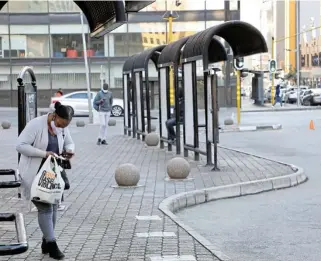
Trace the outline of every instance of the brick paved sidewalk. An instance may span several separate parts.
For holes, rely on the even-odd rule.
[[[118,261],[163,260],[149,258],[174,255],[186,257],[182,260],[196,260],[201,261],[218,260],[188,234],[158,210],[158,205],[163,199],[176,193],[209,187],[288,174],[293,172],[291,168],[269,161],[223,149],[219,150],[220,172],[212,172],[200,162],[190,161],[192,169],[190,177],[195,178],[188,181],[166,181],[166,165],[169,159],[176,155],[171,152],[167,152],[158,148],[147,148],[141,141],[122,135],[121,124],[119,121],[116,127],[110,128],[112,136],[107,147],[95,145],[97,131],[97,126],[87,126],[83,128],[72,127],[71,131],[76,145],[76,156],[72,163],[73,170],[68,172],[71,183],[71,189],[65,195],[66,210],[59,213],[59,218],[56,230],[59,245],[66,255],[66,260],[107,260]],[[25,219],[30,247],[27,253],[11,257],[0,257],[0,260],[50,260],[42,255],[40,249],[41,233],[37,226],[36,212],[25,213]],[[140,169],[141,179],[139,183],[144,186],[133,189],[119,189],[111,187],[115,184],[114,175],[115,168],[122,163],[133,163]],[[6,131],[0,130],[0,141],[1,145],[0,160],[0,168],[11,168],[16,166],[17,156],[13,145],[16,139],[17,129],[13,129]],[[19,211],[22,207],[22,202],[16,198],[16,190],[0,190],[1,201],[0,212]],[[8,226],[0,225],[0,242],[7,242],[14,239],[14,230]],[[159,216],[161,220],[138,220],[135,216],[152,216]],[[136,233],[158,232],[147,237],[143,234]]]

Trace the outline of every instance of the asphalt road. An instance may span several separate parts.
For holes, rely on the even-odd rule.
[[[277,120],[284,126],[282,131],[273,131],[238,133],[225,133],[220,136],[222,145],[239,149],[300,166],[304,168],[309,178],[308,182],[294,188],[244,197],[208,203],[187,209],[178,214],[181,218],[197,231],[208,239],[233,260],[238,261],[320,261],[321,253],[321,167],[320,159],[321,153],[320,147],[321,141],[321,111],[299,111],[295,112],[269,113],[249,113],[252,120],[272,121]],[[309,123],[310,119],[314,120],[316,130],[309,130]]]

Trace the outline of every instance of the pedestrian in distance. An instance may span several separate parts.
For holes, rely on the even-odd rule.
[[[177,108],[175,107],[172,117],[165,122],[167,128],[169,141],[172,143],[174,143],[176,139],[176,134],[174,128],[176,125],[176,110]],[[180,87],[178,92],[179,98],[179,109],[180,115],[179,122],[183,122],[184,114],[184,100],[183,89],[181,88]]]
[[[111,91],[109,91],[109,87],[107,83],[104,83],[102,88],[97,94],[94,99],[93,104],[94,109],[99,113],[100,125],[99,135],[98,138],[97,145],[107,145],[107,137],[108,123],[111,113],[113,102],[113,96]]]
[[[55,92],[55,97],[59,97],[63,96],[63,92],[61,88],[60,87],[56,93]]]
[[[56,241],[54,229],[56,225],[58,204],[43,203],[31,198],[31,187],[36,176],[45,162],[47,157],[51,156],[62,155],[66,158],[70,159],[74,154],[75,146],[70,134],[68,127],[74,114],[74,110],[69,106],[64,106],[59,102],[55,102],[55,112],[32,119],[25,127],[19,136],[16,145],[16,149],[21,155],[19,163],[19,172],[21,176],[22,184],[22,197],[29,202],[31,201],[36,207],[38,211],[38,223],[43,235],[41,248],[43,254],[48,254],[52,259],[60,260],[64,258],[64,254],[59,249]]]
[[[283,92],[281,92],[281,87],[279,83],[276,87],[275,97],[274,104],[271,106],[273,107],[277,104],[275,103],[280,103],[281,107],[283,106]]]

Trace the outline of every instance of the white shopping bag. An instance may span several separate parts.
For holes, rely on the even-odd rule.
[[[65,185],[65,184],[61,176],[61,169],[57,162],[55,157],[49,156],[39,171],[34,180],[32,184],[31,191],[31,199],[40,202],[51,204],[59,204],[61,200]]]

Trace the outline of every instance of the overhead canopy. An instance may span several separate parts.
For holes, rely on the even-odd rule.
[[[151,59],[157,68],[157,66],[158,60],[161,52],[165,47],[167,45],[160,45],[146,50],[142,52],[135,57],[134,65],[133,67],[134,71],[144,71],[148,66],[149,60]]]
[[[91,37],[100,37],[107,33],[112,31],[123,24],[127,22],[126,12],[137,12],[151,4],[157,0],[138,1],[132,0],[127,1],[73,1],[82,11],[86,17],[88,22],[91,34]],[[0,1],[0,10],[6,5],[8,1]]]
[[[151,4],[155,2],[157,0],[152,0],[138,1],[128,0],[130,1],[125,1],[126,12],[137,12]]]
[[[167,45],[162,51],[158,60],[158,66],[160,67],[164,67],[169,66],[175,63],[175,64],[179,64],[181,54],[181,50],[182,48],[190,37],[191,36],[189,36],[180,39]]]
[[[133,69],[134,63],[136,56],[140,55],[138,54],[134,54],[136,55],[133,55],[126,60],[123,66],[123,74],[127,74],[131,73]]]
[[[187,60],[192,58],[196,58],[202,55],[203,59],[203,65],[204,69],[207,69],[209,64],[215,62],[213,59],[218,59],[217,55],[217,51],[214,47],[212,42],[214,36],[218,36],[224,39],[229,44],[233,51],[234,58],[249,56],[254,54],[263,53],[268,51],[267,45],[263,36],[259,30],[250,24],[242,21],[230,21],[225,23],[209,28],[192,36],[187,42],[182,53],[182,58]]]
[[[100,37],[105,34],[115,29],[125,23],[127,20],[125,9],[125,5],[123,1],[74,1],[77,6],[82,10],[86,17],[89,25],[92,37]]]

